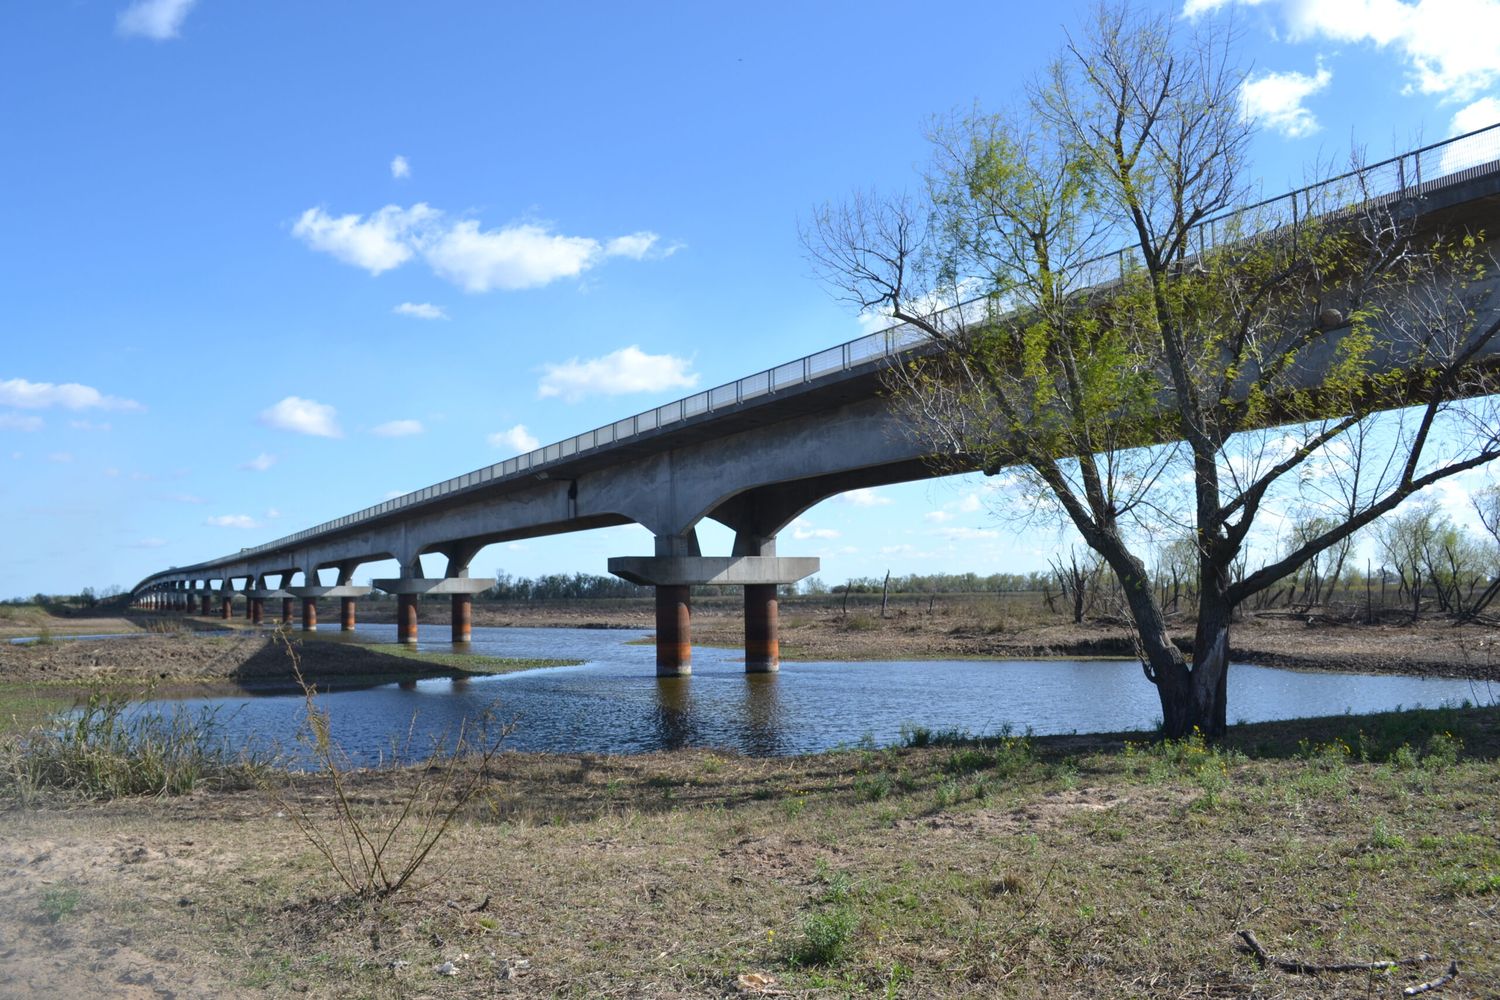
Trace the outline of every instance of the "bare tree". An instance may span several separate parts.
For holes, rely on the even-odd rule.
[[[1225,214],[1248,197],[1243,171],[1251,128],[1240,115],[1232,36],[1211,18],[1188,24],[1103,5],[1011,114],[966,114],[932,128],[935,157],[923,199],[860,197],[817,211],[804,239],[821,274],[858,308],[885,312],[931,344],[891,371],[890,385],[912,428],[952,468],[1017,469],[1023,504],[1065,517],[1113,571],[1135,624],[1144,672],[1158,690],[1167,735],[1225,732],[1229,631],[1235,608],[1427,486],[1500,456],[1499,424],[1489,403],[1455,403],[1493,390],[1478,364],[1500,327],[1479,299],[1484,264],[1475,239],[1418,236],[1402,197],[1369,198],[1364,171],[1256,210]],[[1139,549],[1147,528],[1190,525],[1196,552],[1197,620],[1191,659],[1174,645]],[[1329,524],[1252,572],[1236,572],[1259,514],[1287,499],[1329,515]],[[1397,409],[1372,432],[1372,414]]]

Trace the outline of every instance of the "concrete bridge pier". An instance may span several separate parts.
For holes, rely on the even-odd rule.
[[[465,644],[470,638],[473,594],[484,592],[494,585],[495,579],[471,578],[466,575],[429,578],[413,575],[396,578],[378,579],[371,581],[375,588],[397,596],[397,642],[410,644],[418,641],[418,601],[422,595],[449,595],[452,599],[452,642]],[[418,572],[420,567],[413,564],[407,572]]]
[[[657,539],[657,557],[612,557],[608,564],[610,572],[632,582],[655,587],[657,634],[656,672],[658,677],[683,676],[691,673],[690,588],[699,585],[741,585],[745,594],[745,648],[747,673],[770,672],[780,667],[776,588],[818,572],[820,561],[815,557],[775,557],[773,543],[764,547],[768,554],[704,557],[695,553],[696,536]]]
[[[776,584],[746,584],[744,589],[745,667],[747,673],[773,672],[779,669],[779,616]]]
[[[233,617],[233,591],[229,581],[225,580],[220,589],[220,607],[221,619],[228,620]]]
[[[336,597],[341,599],[341,628],[348,631],[353,628],[354,600],[371,592],[371,588],[354,586],[341,582],[333,586],[318,585],[316,573],[307,573],[308,585],[292,587],[283,586],[282,590],[302,600],[302,627],[304,631],[317,631],[317,602],[320,598]],[[340,571],[341,580],[345,575]]]

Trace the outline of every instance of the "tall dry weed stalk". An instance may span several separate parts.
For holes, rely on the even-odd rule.
[[[491,767],[511,726],[498,724],[489,711],[477,722],[462,722],[452,741],[438,739],[424,763],[402,768],[401,761],[408,754],[398,753],[383,784],[397,783],[399,790],[388,808],[364,804],[354,788],[359,771],[333,736],[330,713],[318,703],[315,685],[304,676],[300,658],[286,631],[278,630],[306,704],[306,727],[299,736],[329,789],[333,815],[316,814],[292,795],[291,786],[273,792],[279,804],[348,890],[361,898],[388,897],[411,883],[466,806],[480,794],[492,776]]]

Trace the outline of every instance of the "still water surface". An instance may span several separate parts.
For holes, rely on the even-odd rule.
[[[339,742],[357,762],[378,760],[413,727],[420,748],[493,706],[499,718],[516,723],[506,748],[527,751],[636,753],[684,747],[727,748],[755,756],[814,752],[869,739],[883,745],[899,741],[903,725],[992,735],[1004,727],[1043,734],[1152,728],[1160,717],[1156,694],[1134,661],[951,661],[782,664],[779,674],[745,675],[739,651],[696,647],[691,677],[656,679],[653,646],[627,644],[650,634],[645,631],[475,627],[471,652],[509,657],[581,659],[584,665],[461,680],[436,680],[321,695]],[[1252,721],[1454,703],[1477,696],[1468,680],[1310,673],[1237,665],[1230,673],[1230,721]],[[233,738],[292,749],[305,709],[300,695],[246,696],[170,703],[216,707],[219,720]],[[452,651],[446,626],[422,627],[420,647]],[[359,625],[361,638],[393,642],[394,625]]]

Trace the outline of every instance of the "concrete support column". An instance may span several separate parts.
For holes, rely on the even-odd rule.
[[[451,641],[456,644],[471,642],[472,604],[472,595],[467,593],[456,593],[451,595]]]
[[[777,584],[747,584],[743,586],[744,596],[745,646],[745,668],[747,673],[774,672],[779,668],[779,648]]]
[[[356,625],[356,612],[357,600],[353,597],[342,597],[341,602],[341,630],[346,632],[355,631]]]
[[[686,585],[657,585],[655,590],[656,646],[656,676],[685,676],[691,673],[690,587]]]
[[[232,604],[232,597],[227,594],[221,597],[221,618],[226,620],[231,619],[233,615]]]
[[[414,644],[418,641],[418,594],[412,593],[397,594],[397,643]]]
[[[206,616],[210,614],[211,606],[211,595],[206,592],[200,597],[200,614]]]
[[[302,631],[317,631],[317,601],[315,597],[303,597],[302,602]]]
[[[262,624],[264,611],[264,599],[260,598],[251,598],[249,602],[248,614],[252,623],[256,625]]]
[[[282,598],[281,605],[281,623],[288,626],[291,623],[293,615],[293,599],[289,597]]]

